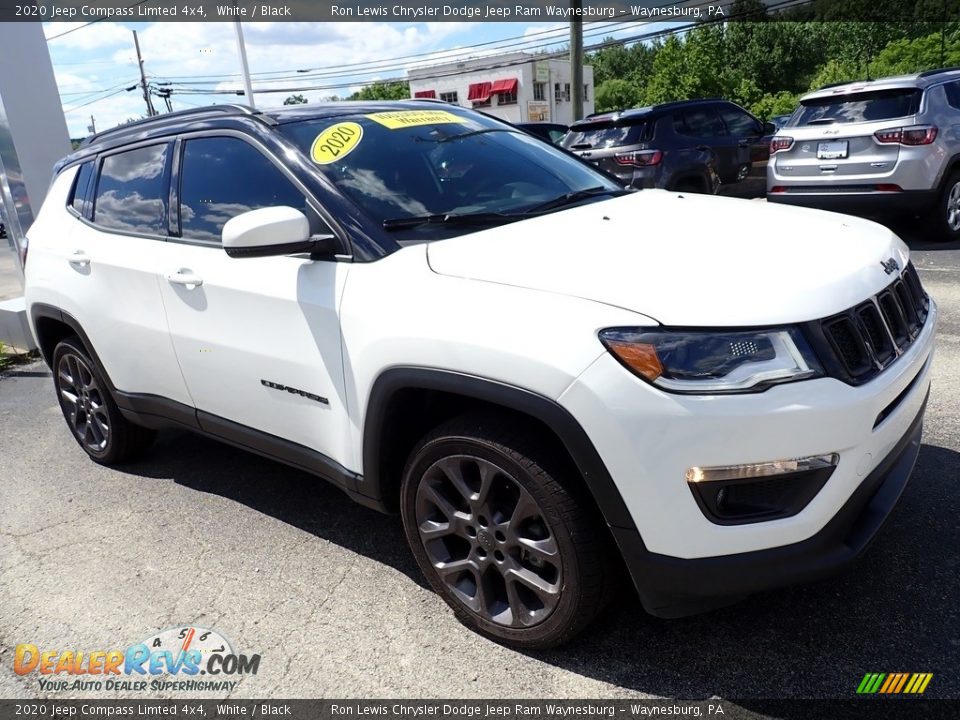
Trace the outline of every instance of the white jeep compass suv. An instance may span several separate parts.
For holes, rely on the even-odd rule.
[[[825,576],[862,553],[904,489],[918,451],[938,314],[898,238],[880,224],[818,211],[653,190],[629,193],[601,171],[506,124],[463,108],[426,102],[294,106],[262,113],[232,105],[173,113],[97,134],[61,163],[30,237],[26,274],[29,315],[69,428],[86,454],[101,464],[127,463],[147,448],[157,427],[188,428],[321,476],[367,507],[400,513],[414,556],[431,584],[466,624],[501,642],[531,649],[556,645],[572,637],[598,614],[625,566],[647,611],[665,618],[695,613],[762,589]]]

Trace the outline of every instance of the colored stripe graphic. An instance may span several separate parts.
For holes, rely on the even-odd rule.
[[[923,694],[933,677],[933,673],[866,673],[856,691],[859,694]]]

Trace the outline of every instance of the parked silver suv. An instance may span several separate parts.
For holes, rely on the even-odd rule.
[[[944,240],[960,239],[960,67],[884,79],[827,86],[805,96],[785,127],[772,138],[767,180],[767,200],[870,215],[924,215],[932,220],[933,237]]]

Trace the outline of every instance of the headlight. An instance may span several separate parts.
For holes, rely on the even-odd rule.
[[[600,339],[607,349],[631,371],[664,390],[677,393],[702,394],[759,392],[774,384],[823,376],[822,367],[801,333],[796,328],[771,328],[759,330],[729,331],[646,330],[641,328],[610,328],[600,332]]]

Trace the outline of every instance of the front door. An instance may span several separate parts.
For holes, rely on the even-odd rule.
[[[178,197],[181,239],[159,278],[174,346],[201,424],[208,431],[256,446],[266,434],[315,451],[342,464],[348,456],[348,421],[345,401],[340,329],[337,310],[350,264],[291,256],[232,259],[219,246],[223,223],[241,213],[263,207],[284,205],[303,210],[316,224],[320,217],[312,210],[301,188],[259,147],[236,135],[185,138],[179,168]]]

